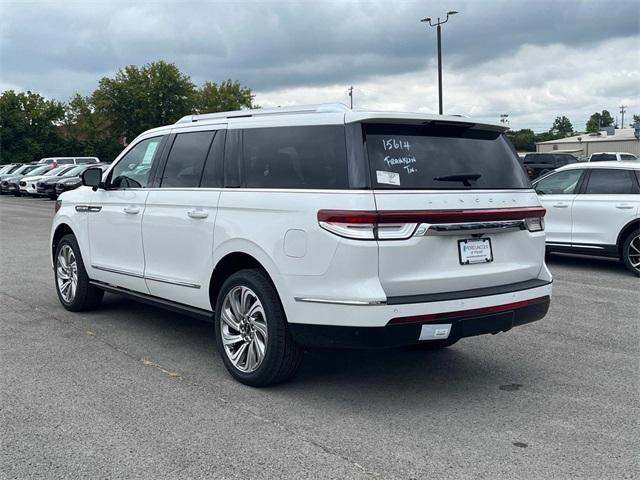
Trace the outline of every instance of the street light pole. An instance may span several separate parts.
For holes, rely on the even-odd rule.
[[[442,82],[442,59],[441,36],[441,26],[449,20],[449,16],[454,15],[458,13],[457,11],[449,11],[446,17],[442,22],[439,16],[434,24],[431,18],[426,18],[419,20],[422,22],[428,22],[431,27],[437,27],[437,44],[438,66],[438,81],[439,103],[439,114],[442,115],[443,113],[443,105]]]

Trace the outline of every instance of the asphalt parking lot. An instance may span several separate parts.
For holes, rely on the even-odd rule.
[[[413,348],[381,351],[308,351],[301,372],[289,383],[262,390],[249,388],[231,380],[214,349],[211,325],[107,294],[101,311],[81,314],[66,312],[57,301],[47,252],[53,201],[2,196],[0,206],[0,478],[423,478],[598,478],[637,478],[640,474],[639,394],[640,388],[640,282],[614,261],[553,255],[548,261],[556,279],[551,310],[546,319],[504,334],[465,339],[444,352],[425,352]]]

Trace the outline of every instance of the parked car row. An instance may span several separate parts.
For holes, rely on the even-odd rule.
[[[3,166],[0,170],[0,194],[12,194],[16,196],[27,195],[34,197],[42,196],[54,199],[62,192],[76,188],[81,185],[80,174],[90,166],[106,169],[108,163],[100,163],[96,157],[57,157],[41,159],[38,163],[21,165],[15,164]]]
[[[525,170],[530,179],[534,180],[556,169],[566,165],[582,162],[623,161],[638,161],[638,157],[635,154],[615,152],[605,152],[595,153],[587,157],[575,155],[571,153],[559,152],[549,152],[547,153],[529,153],[524,156],[522,163]]]

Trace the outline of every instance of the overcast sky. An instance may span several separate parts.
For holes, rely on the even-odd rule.
[[[30,90],[64,101],[76,92],[90,94],[102,76],[112,76],[120,67],[162,59],[175,63],[197,83],[233,78],[254,89],[258,104],[266,106],[340,101],[348,104],[347,87],[354,85],[356,108],[437,112],[436,31],[419,22],[419,18],[443,16],[449,10],[459,10],[443,28],[444,82],[445,113],[463,113],[479,119],[498,121],[500,113],[509,113],[512,128],[533,128],[536,132],[548,129],[556,116],[566,114],[577,129],[582,129],[591,112],[605,108],[617,115],[619,104],[628,105],[625,124],[633,112],[640,115],[640,2],[636,0],[549,0],[335,1],[313,0],[283,1],[83,1],[61,0],[53,2],[0,0],[0,89]]]

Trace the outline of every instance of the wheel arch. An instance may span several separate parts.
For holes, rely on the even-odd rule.
[[[73,229],[66,223],[60,223],[56,228],[53,234],[51,242],[51,258],[54,259],[57,246],[61,238],[68,234],[75,235]]]
[[[262,262],[252,255],[243,251],[234,251],[226,254],[217,262],[211,275],[209,283],[209,296],[212,309],[215,316],[217,298],[221,288],[224,283],[229,276],[238,271],[246,269],[259,269],[263,271],[276,290],[279,296],[280,294],[272,275]]]
[[[627,223],[621,230],[617,238],[616,243],[619,255],[622,256],[622,249],[624,242],[626,238],[631,232],[636,230],[640,230],[640,219],[636,218]]]

